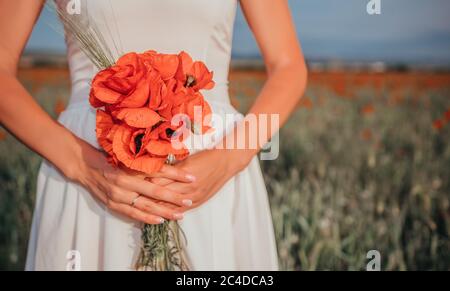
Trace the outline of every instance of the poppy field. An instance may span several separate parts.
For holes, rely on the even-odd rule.
[[[381,254],[381,270],[450,270],[450,73],[424,72],[337,72],[310,72],[307,91],[293,116],[280,133],[280,156],[276,161],[261,161],[269,193],[278,247],[281,270],[365,270],[368,262],[367,253],[375,249]],[[4,129],[0,127],[0,270],[23,270],[33,208],[37,172],[41,159],[20,143]],[[19,79],[44,108],[55,118],[64,110],[69,94],[69,76],[66,69],[52,68],[21,69]],[[233,105],[242,112],[246,111],[264,83],[266,76],[263,71],[235,69],[230,74],[230,93]]]

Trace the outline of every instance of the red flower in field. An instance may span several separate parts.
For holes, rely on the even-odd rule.
[[[369,104],[365,106],[360,110],[362,111],[360,111],[362,115],[367,116],[372,115],[375,111],[375,107],[371,104]]]
[[[367,128],[367,129],[362,130],[360,135],[362,140],[367,141],[371,140],[373,136],[372,130]]]
[[[439,119],[438,119],[434,121],[433,124],[433,128],[439,131],[440,130],[443,128],[444,124],[443,120]]]
[[[450,109],[443,114],[443,115],[441,119],[438,119],[433,122],[433,127],[434,129],[439,131],[442,130],[447,123],[450,122]]]
[[[345,82],[345,81],[338,79],[340,80],[335,81],[333,85],[332,84],[333,88],[332,88],[334,92],[334,93],[340,97],[345,97],[347,94],[347,88]]]
[[[448,110],[444,113],[444,119],[448,122],[450,122],[450,109]]]
[[[144,106],[148,101],[149,97],[150,85],[148,70],[143,61],[136,53],[129,53],[120,58],[115,65],[98,73],[95,77],[92,83],[92,87],[90,95],[90,102],[93,107],[97,108],[110,105],[114,105],[118,107],[123,107],[136,108]]]

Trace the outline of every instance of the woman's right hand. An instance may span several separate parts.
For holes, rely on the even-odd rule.
[[[19,59],[44,4],[44,0],[29,1],[25,0],[0,1],[0,83],[3,87],[0,91],[0,124],[6,128],[22,142],[55,166],[70,179],[80,184],[112,210],[139,221],[150,224],[161,224],[162,219],[177,220],[182,218],[182,206],[190,206],[191,202],[184,199],[182,195],[173,192],[144,180],[145,177],[132,175],[121,170],[112,168],[107,162],[103,154],[85,142],[76,137],[68,130],[59,124],[48,115],[20,83],[16,76]],[[167,165],[157,176],[188,183],[193,179],[188,175]],[[132,208],[132,203],[140,194],[141,196]]]
[[[192,205],[192,201],[185,198],[179,194],[147,181],[145,178],[152,178],[156,177],[168,179],[185,183],[190,183],[195,181],[194,177],[183,171],[172,166],[165,165],[161,171],[151,177],[137,174],[113,167],[107,163],[106,158],[104,154],[82,140],[78,140],[81,149],[79,157],[75,159],[70,167],[60,167],[63,173],[70,179],[86,188],[92,195],[103,203],[111,210],[126,216],[134,220],[148,224],[160,224],[167,220],[179,220],[183,219],[185,209]]]

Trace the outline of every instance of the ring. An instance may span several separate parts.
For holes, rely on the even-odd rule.
[[[136,198],[135,197],[131,203],[131,206],[134,207],[135,207],[137,201],[141,196],[142,195],[138,195]]]

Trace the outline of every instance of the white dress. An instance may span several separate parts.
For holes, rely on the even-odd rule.
[[[178,53],[183,50],[189,53],[194,59],[203,61],[214,73],[215,89],[203,93],[216,114],[223,116],[230,113],[235,114],[235,123],[240,117],[230,104],[228,92],[228,77],[231,54],[233,28],[238,0],[83,0],[81,10],[95,20],[102,33],[109,36],[123,52],[141,52],[152,49],[164,53]],[[110,211],[97,201],[82,187],[68,181],[49,163],[43,162],[38,176],[37,195],[26,266],[26,270],[65,270],[71,256],[69,251],[77,251],[81,270],[133,270],[140,248],[141,225]],[[192,270],[277,270],[278,262],[272,222],[266,189],[257,158],[246,169],[234,177],[209,201],[200,208],[187,212],[181,226],[187,237],[186,252]],[[59,122],[79,137],[98,147],[95,135],[95,112],[88,103],[90,83],[97,70],[69,35],[67,39],[68,57],[72,82],[72,93],[68,108],[59,118]],[[227,130],[233,127],[233,121],[227,124]]]

